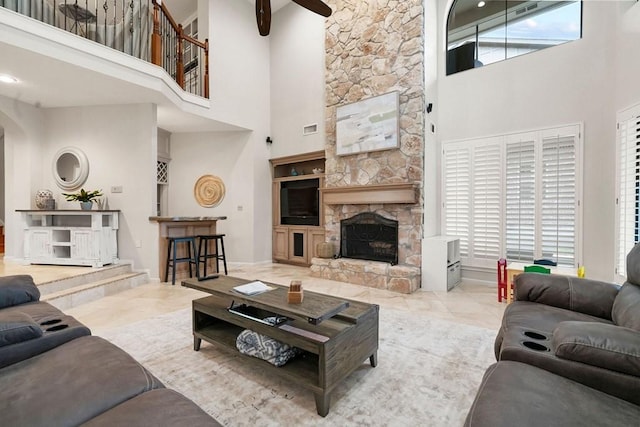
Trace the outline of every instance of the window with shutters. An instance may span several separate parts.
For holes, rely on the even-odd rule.
[[[536,225],[535,220],[536,197],[535,178],[535,135],[529,134],[522,134],[506,137],[505,147],[506,151],[505,174],[505,252],[507,260],[524,261],[534,259]]]
[[[565,266],[577,266],[580,262],[580,194],[580,163],[581,129],[579,124],[565,127],[495,137],[443,143],[442,180],[443,199],[442,222],[443,234],[460,237],[462,261],[467,265],[494,267],[497,259],[505,257],[509,260],[526,262],[539,258],[551,259]]]
[[[639,219],[640,162],[640,104],[617,114],[617,174],[616,197],[617,218],[616,225],[616,278],[620,281],[624,281],[626,274],[626,255],[639,240]]]

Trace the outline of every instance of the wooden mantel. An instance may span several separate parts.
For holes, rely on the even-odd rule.
[[[413,183],[394,183],[390,184],[384,184],[360,186],[353,186],[322,188],[320,190],[325,204],[417,204],[418,198],[417,185]]]

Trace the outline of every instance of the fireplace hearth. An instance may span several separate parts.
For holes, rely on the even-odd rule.
[[[365,212],[340,221],[341,227],[341,234],[340,257],[353,258],[365,260],[387,262],[395,266],[398,262],[398,221],[388,219],[378,214],[369,212]]]

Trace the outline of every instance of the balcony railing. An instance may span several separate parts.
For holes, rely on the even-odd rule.
[[[0,6],[73,33],[77,35],[163,67],[185,91],[207,98],[209,97],[208,48],[208,40],[202,42],[185,34],[181,25],[177,24],[164,4],[160,5],[156,0],[0,0]]]

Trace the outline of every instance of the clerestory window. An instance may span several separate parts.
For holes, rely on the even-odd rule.
[[[582,34],[582,1],[552,1],[548,0],[530,1],[495,0],[456,0],[450,10],[447,25],[447,75],[493,63],[581,38]]]

